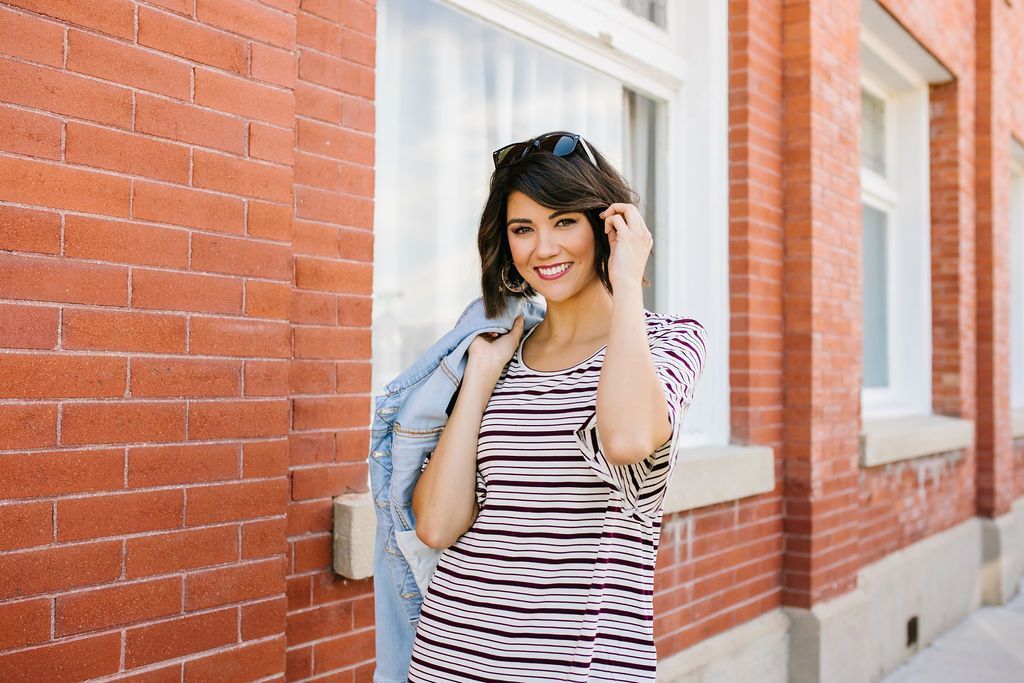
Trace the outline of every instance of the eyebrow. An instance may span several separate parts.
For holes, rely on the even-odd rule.
[[[528,218],[513,218],[508,220],[507,226],[513,223],[528,223],[532,224],[534,222]],[[571,210],[559,210],[550,214],[548,217],[549,220],[554,218],[562,214],[573,213],[577,213],[577,211]]]

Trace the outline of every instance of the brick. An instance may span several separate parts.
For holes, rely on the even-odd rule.
[[[181,527],[184,498],[182,490],[157,490],[62,500],[57,502],[57,541],[79,540],[149,531],[159,531]]]
[[[90,444],[181,441],[185,439],[185,405],[179,402],[118,402],[114,403],[70,403],[63,406],[62,433],[62,444]]]
[[[121,576],[122,542],[117,540],[102,542],[57,546],[6,555],[4,559],[4,582],[0,584],[0,599],[23,597],[111,582]]]
[[[213,401],[193,402],[190,407],[189,416],[189,439],[248,438],[278,436],[288,434],[291,414],[290,405],[287,399],[277,400]]]
[[[299,45],[312,48],[318,51],[340,57],[342,49],[342,29],[337,21],[328,21],[307,11],[301,13],[297,16],[296,33],[296,38]]]
[[[61,68],[63,63],[64,31],[62,26],[54,22],[2,8],[0,12],[0,50],[12,56]]]
[[[286,651],[286,667],[285,676],[286,680],[296,680],[305,679],[313,675],[313,670],[312,658],[313,652],[311,646],[302,648],[291,648]]]
[[[205,147],[217,149],[241,155],[245,149],[246,123],[242,119],[188,104],[153,96],[140,92],[136,97],[135,128],[138,132]]]
[[[295,357],[303,359],[325,359],[340,360],[363,359],[370,357],[371,339],[371,331],[367,328],[335,327],[295,327]]]
[[[297,324],[325,324],[332,325],[337,323],[337,295],[309,291],[293,290],[292,295],[291,320]]]
[[[237,444],[195,444],[190,445],[152,446],[130,448],[128,455],[128,484],[131,488],[216,481],[237,478],[239,474],[240,448]]]
[[[62,322],[62,347],[68,349],[119,351],[130,351],[150,353],[184,353],[186,348],[186,316],[134,312],[76,309],[65,309]]]
[[[337,91],[374,99],[375,94],[374,73],[372,69],[351,62],[310,51],[301,51],[299,63],[299,77],[304,80],[330,88]]]
[[[137,308],[217,313],[242,313],[243,284],[239,278],[139,269],[135,269],[133,273],[132,292],[132,307]]]
[[[52,607],[51,599],[37,599],[17,602],[11,602],[0,604],[0,623],[4,623],[4,628],[0,630],[0,649],[9,649],[31,645],[48,641],[50,637],[50,626]]]
[[[286,396],[289,392],[289,361],[254,361],[245,361],[244,376],[246,396]]]
[[[376,66],[375,60],[376,42],[374,35],[375,27],[373,23],[369,24],[370,31],[365,33],[359,33],[346,28],[342,28],[341,57],[350,61],[372,68]]]
[[[186,146],[154,139],[147,136],[134,134],[72,121],[67,123],[65,143],[65,157],[68,162],[135,175],[184,184],[189,181],[190,152]]]
[[[193,155],[193,171],[192,180],[193,186],[272,201],[290,203],[292,199],[292,169],[286,166],[247,159],[243,159],[203,150],[194,150]]]
[[[57,637],[130,624],[180,613],[182,601],[182,579],[178,577],[126,584],[117,584],[107,587],[58,596],[55,605],[55,632]]]
[[[176,663],[169,666],[156,669],[148,669],[135,675],[128,674],[121,676],[117,679],[119,683],[180,683],[182,675],[183,663]],[[156,0],[149,0],[153,2]]]
[[[341,123],[341,100],[338,94],[328,89],[309,83],[300,80],[296,85],[295,92],[295,98],[296,114],[336,124]]]
[[[247,73],[247,46],[244,40],[207,27],[196,22],[140,6],[138,17],[138,43],[190,60],[240,74]]]
[[[288,485],[285,479],[275,479],[267,481],[255,481],[194,487],[187,490],[187,505],[186,514],[188,526],[251,519],[260,517],[284,514],[287,506],[288,494]]]
[[[293,248],[296,254],[307,256],[322,256],[330,258],[336,257],[338,252],[338,241],[339,231],[336,226],[311,221],[297,220],[294,225],[294,233]],[[307,169],[310,164],[303,162],[298,165],[299,169]]]
[[[290,365],[290,384],[293,392],[299,394],[317,394],[334,393],[336,372],[333,363],[316,361],[293,361]]]
[[[296,150],[295,177],[297,183],[316,187],[327,190],[337,190],[342,185],[343,179],[342,175],[343,163],[339,160],[308,153],[302,150]]]
[[[293,95],[288,91],[272,86],[202,68],[196,68],[194,103],[228,113],[235,114],[286,127],[294,125],[295,104]],[[261,103],[257,109],[252,106],[254,102]]]
[[[190,322],[190,353],[205,355],[286,358],[290,355],[291,330],[288,322],[280,322],[204,317],[193,317]]]
[[[338,261],[300,256],[295,259],[296,276],[295,280],[297,288],[352,294],[370,294],[372,290],[372,264],[343,261]]]
[[[116,221],[68,214],[65,219],[64,238],[64,256],[130,264],[162,266],[176,268],[188,267],[189,233],[185,230],[152,226],[132,221]]]
[[[247,230],[249,235],[273,240],[288,241],[292,240],[292,227],[290,206],[254,201],[249,201],[248,225]]]
[[[336,225],[344,225],[364,229],[372,229],[374,210],[373,200],[339,194],[337,191],[326,191],[311,187],[297,186],[294,189],[296,196],[296,219],[312,221]],[[353,148],[351,155],[358,163],[373,164],[372,147],[364,148],[348,142]]]
[[[373,629],[369,629],[343,635],[339,638],[318,642],[314,647],[315,673],[320,673],[353,665],[374,658],[374,633]]]
[[[12,251],[27,251],[48,254],[60,254],[61,236],[60,217],[59,213],[11,206],[0,206],[0,249]]]
[[[0,150],[25,155],[53,160],[60,159],[61,151],[61,134],[63,125],[60,119],[51,116],[4,107],[0,109],[0,128],[4,133],[0,138]],[[3,25],[3,16],[0,14],[0,41],[2,41]]]
[[[62,114],[128,129],[131,123],[131,91],[126,88],[98,82],[94,79],[81,77],[65,71],[0,58],[0,82],[15,86],[5,87],[0,96],[3,101],[43,110],[57,114]]]
[[[33,498],[122,489],[124,479],[124,453],[122,449],[92,449],[88,450],[51,451],[0,455],[0,499]]]
[[[337,396],[317,398],[294,398],[293,421],[293,428],[297,430],[305,430],[331,428],[364,427],[368,426],[371,410],[368,396]]]
[[[241,362],[227,360],[170,358],[131,358],[131,391],[133,397],[194,397],[241,396]]]
[[[263,45],[253,42],[251,49],[251,76],[256,79],[291,89],[295,86],[297,71],[297,58],[293,52]]]
[[[183,62],[158,55],[138,47],[88,34],[71,28],[67,36],[68,51],[66,65],[67,70],[83,73],[117,83],[131,86],[183,100],[189,100],[191,85],[190,66]]]
[[[249,154],[251,158],[275,162],[291,166],[294,162],[295,135],[292,129],[282,128],[254,122],[249,125]]]
[[[59,308],[29,305],[0,304],[0,347],[8,348],[47,350],[54,349],[57,344],[57,332],[59,316]]]
[[[131,181],[127,178],[49,162],[13,157],[0,157],[0,200],[56,208],[118,216],[128,216]]]
[[[129,669],[169,659],[228,645],[237,642],[238,619],[235,608],[179,618],[157,624],[128,629],[125,634],[125,667]]]
[[[291,647],[323,638],[339,633],[345,633],[351,630],[352,618],[352,602],[337,602],[298,612],[293,611],[288,614],[287,627],[287,639]]]
[[[335,364],[336,376],[336,383],[339,393],[367,393],[371,392],[372,364],[364,362],[346,362]]]
[[[195,270],[242,275],[272,279],[290,280],[292,274],[291,249],[284,245],[218,235],[195,234],[192,239],[192,255],[191,268]]]
[[[186,661],[183,680],[187,682],[238,680],[252,680],[283,673],[285,664],[285,642],[284,637],[242,646],[229,651]]]
[[[330,570],[333,563],[333,537],[330,533],[318,536],[306,537],[293,540],[291,544],[293,548],[293,563],[292,572],[303,573],[316,570]]]
[[[248,0],[196,0],[196,16],[201,22],[257,40],[288,49],[293,48],[295,37],[295,17]]]
[[[8,0],[8,4],[18,6],[71,24],[85,27],[120,38],[131,39],[134,35],[134,6],[130,0],[98,0],[84,4],[73,0]]]
[[[245,312],[247,316],[285,320],[289,319],[292,290],[290,283],[280,283],[255,280],[248,280],[245,284],[246,295]]]
[[[243,478],[279,477],[288,475],[289,449],[288,441],[284,439],[279,440],[246,442],[243,445]]]
[[[4,434],[4,447],[9,449],[50,447],[56,445],[57,404],[0,404],[0,434]]]
[[[8,503],[0,506],[0,551],[16,549],[47,544],[53,540],[53,517],[52,502],[31,502],[29,503]]]
[[[87,680],[116,673],[120,668],[121,636],[118,632],[65,642],[59,642],[26,650],[4,653],[0,653],[0,680],[12,681],[16,680],[58,682]]]
[[[226,196],[197,189],[159,184],[144,180],[136,180],[134,184],[133,205],[133,217],[141,219],[220,232],[241,234],[244,229],[244,205],[241,199]]]
[[[0,386],[0,397],[19,398],[119,397],[123,396],[126,379],[127,363],[125,359],[108,356],[83,356],[28,354],[0,354],[0,375],[6,379]]]
[[[286,538],[286,521],[284,517],[247,523],[242,525],[242,559],[254,559],[278,555],[284,555],[288,550],[288,544]]]
[[[293,431],[289,435],[290,459],[292,466],[320,463],[334,463],[335,443],[335,433],[329,431],[311,432],[304,433]]]
[[[108,305],[125,305],[127,301],[127,269],[119,267],[68,261],[49,258],[28,257],[0,254],[0,295],[7,298]]]
[[[281,597],[265,601],[243,605],[241,609],[242,640],[251,640],[284,632],[284,627],[286,619],[287,605],[285,597]]]
[[[185,602],[187,610],[197,610],[284,593],[285,585],[285,561],[283,557],[269,560],[203,571],[190,574],[186,579],[185,590]]]
[[[365,474],[365,463],[342,463],[299,468],[292,470],[292,500],[304,500],[313,498],[332,497],[351,492],[361,492],[366,490]]]
[[[238,539],[238,527],[234,525],[186,530],[129,538],[126,547],[126,577],[135,578],[234,562],[239,558]]]

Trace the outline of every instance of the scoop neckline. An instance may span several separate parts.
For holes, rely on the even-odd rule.
[[[522,351],[526,338],[537,328],[536,324],[524,333],[519,343],[515,356],[517,363],[532,374],[545,375],[552,375],[561,374],[576,369],[592,360],[606,349],[607,344],[603,345],[589,357],[571,366],[556,370],[543,370],[535,369],[526,364],[522,356]]]

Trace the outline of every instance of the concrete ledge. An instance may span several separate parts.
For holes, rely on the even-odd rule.
[[[664,505],[664,515],[772,491],[775,487],[773,449],[769,447],[729,445],[721,446],[686,448],[681,451],[676,467],[682,470],[674,473]],[[366,493],[335,497],[334,508],[334,571],[347,578],[360,579],[372,576],[376,527],[376,520],[371,493]]]
[[[759,683],[784,683],[788,681],[788,658],[789,620],[781,609],[777,609],[707,639],[675,654],[658,660],[656,679],[659,683],[707,683],[713,681],[755,681]]]
[[[1010,512],[998,518],[979,518],[982,529],[982,599],[984,604],[993,605],[1001,605],[1013,598],[1024,573],[1024,496],[1015,501]]]
[[[1024,408],[1014,408],[1012,415],[1012,435],[1014,439],[1024,438]]]
[[[771,491],[775,488],[775,471],[773,448],[765,446],[726,445],[687,448],[681,450],[671,484],[664,503],[664,514],[670,514],[743,498]]]
[[[864,420],[860,441],[860,466],[871,467],[924,456],[958,450],[972,446],[974,442],[974,421],[939,415],[920,415],[870,419]]]
[[[338,575],[353,579],[361,579],[371,577],[373,572],[376,526],[376,519],[372,497],[369,493],[338,496],[334,501],[334,525],[333,568]]]

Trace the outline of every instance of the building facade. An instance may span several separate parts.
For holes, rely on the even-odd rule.
[[[580,131],[624,171],[655,238],[645,306],[698,318],[709,331],[709,357],[684,434],[685,453],[667,500],[656,572],[655,629],[662,680],[687,680],[714,673],[739,680],[875,681],[981,605],[1008,601],[1024,573],[1024,82],[1023,0],[515,0],[2,0],[0,7],[0,491],[0,680],[373,680],[373,524],[367,465],[372,395],[450,325],[479,288],[475,233],[495,147],[553,129]]]

